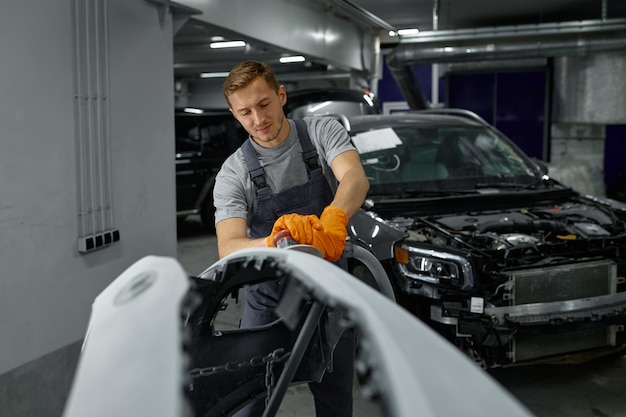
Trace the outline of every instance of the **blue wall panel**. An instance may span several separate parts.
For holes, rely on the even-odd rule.
[[[496,107],[496,117],[494,125],[508,136],[530,156],[540,159],[544,159],[545,112],[546,90],[546,76],[545,71],[533,71],[529,72],[501,73],[497,74]]]
[[[378,83],[378,97],[381,103],[388,102],[402,102],[406,101],[393,76],[384,61],[383,63],[383,72],[381,80]],[[415,75],[424,95],[428,101],[431,101],[432,93],[432,69],[431,65],[417,65],[413,67],[413,72]]]
[[[530,156],[545,160],[547,156],[544,150],[547,139],[546,118],[547,110],[546,96],[547,82],[546,69],[517,72],[484,72],[448,73],[447,78],[447,93],[446,106],[468,109],[474,111],[505,134]]]

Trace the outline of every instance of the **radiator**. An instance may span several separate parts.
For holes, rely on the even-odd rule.
[[[615,263],[609,260],[596,261],[556,266],[550,266],[536,269],[515,271],[508,273],[513,284],[509,296],[510,305],[520,305],[556,301],[563,301],[616,293],[617,287],[617,267]],[[509,354],[514,362],[608,346],[614,346],[616,342],[616,332],[622,329],[616,326],[601,327],[570,332],[535,335],[517,335],[511,344]]]
[[[596,261],[539,268],[526,270],[514,271],[508,274],[513,283],[510,299],[510,305],[518,305],[534,303],[569,300],[616,293],[617,284],[617,265],[611,260]]]

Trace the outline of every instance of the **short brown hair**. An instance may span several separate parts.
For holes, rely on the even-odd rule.
[[[251,60],[242,62],[234,67],[230,72],[223,85],[223,93],[228,103],[229,95],[241,88],[245,87],[259,77],[263,77],[267,83],[269,87],[277,91],[279,90],[279,84],[275,74],[271,67],[265,63],[258,61]]]

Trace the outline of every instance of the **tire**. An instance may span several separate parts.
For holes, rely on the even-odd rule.
[[[352,247],[352,256],[349,260],[348,269],[351,274],[361,281],[373,288],[393,301],[397,302],[396,295],[392,284],[389,279],[388,275],[384,268],[375,256],[367,249],[355,244]]]
[[[357,278],[362,282],[368,285],[376,290],[380,292],[380,289],[375,280],[373,276],[367,267],[360,262],[356,261],[350,269],[350,273]]]

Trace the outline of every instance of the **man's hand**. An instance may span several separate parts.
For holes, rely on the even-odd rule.
[[[347,232],[348,216],[346,212],[339,208],[334,206],[327,206],[322,213],[320,220],[323,229],[314,232],[312,245],[316,247],[322,251],[325,259],[332,261],[336,261],[340,259],[346,244]]]
[[[342,209],[332,206],[328,206],[324,210],[320,218],[314,215],[307,215],[289,214],[281,216],[274,224],[271,235],[266,238],[266,245],[269,247],[276,247],[275,237],[281,230],[289,229],[292,238],[299,243],[312,245],[321,250],[325,259],[331,261],[336,261],[341,258],[344,249],[346,244],[348,216]]]
[[[277,233],[285,229],[289,230],[292,238],[299,243],[312,245],[314,232],[322,230],[322,225],[319,218],[315,215],[301,215],[293,213],[295,214],[287,214],[280,217],[275,222],[271,233],[266,240],[267,247],[276,247],[276,242],[274,241]]]

